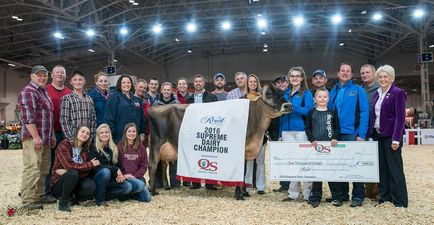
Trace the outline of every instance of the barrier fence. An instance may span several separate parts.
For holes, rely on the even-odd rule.
[[[405,134],[403,137],[403,143],[409,145],[434,145],[434,129],[407,129],[405,130]]]

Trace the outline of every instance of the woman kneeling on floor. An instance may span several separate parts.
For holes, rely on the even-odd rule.
[[[94,143],[91,146],[91,150],[89,153],[89,157],[98,159],[100,161],[101,165],[95,169],[95,174],[93,178],[96,184],[95,199],[97,206],[108,206],[106,201],[112,199],[126,196],[131,192],[132,188],[131,183],[125,181],[125,177],[121,171],[122,165],[120,160],[118,160],[118,149],[112,138],[110,127],[106,124],[101,124],[97,129]]]
[[[95,191],[96,186],[94,181],[88,177],[90,169],[91,170],[100,164],[99,160],[95,159],[89,160],[88,154],[90,131],[85,125],[76,130],[72,143],[67,139],[63,140],[59,145],[56,151],[55,160],[52,168],[51,191],[59,200],[59,210],[70,212],[69,201],[72,195],[73,196],[72,203],[77,204],[79,200],[86,200],[92,197]]]
[[[145,148],[141,143],[140,138],[137,132],[137,126],[133,123],[128,123],[125,127],[121,141],[118,145],[119,151],[119,158],[122,163],[122,171],[127,182],[132,185],[132,189],[130,193],[130,197],[137,200],[141,202],[151,202],[151,195],[148,189],[145,184],[144,174],[146,173],[148,166],[148,161],[147,154]]]

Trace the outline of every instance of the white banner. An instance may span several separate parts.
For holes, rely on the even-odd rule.
[[[197,104],[192,104],[187,108],[180,128],[178,150],[178,162],[177,175],[188,181],[200,181],[200,179],[205,179],[207,183],[217,183],[217,181],[227,185],[238,185],[243,183],[246,130],[249,111],[249,100],[245,99],[233,100],[209,103]]]
[[[270,177],[272,180],[295,181],[311,181],[360,182],[379,182],[378,147],[377,142],[365,141],[367,142],[339,142],[336,147],[331,147],[329,142],[318,142],[316,149],[308,142],[270,142]]]
[[[420,129],[421,143],[423,145],[429,145],[434,144],[434,129]]]

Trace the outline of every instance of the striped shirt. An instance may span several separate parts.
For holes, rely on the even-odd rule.
[[[51,138],[54,132],[53,127],[54,120],[53,115],[53,104],[45,88],[39,87],[31,81],[29,84],[22,89],[18,96],[17,103],[19,104],[21,112],[20,118],[21,126],[21,138],[32,138],[31,134],[30,134],[25,125],[28,124],[35,124],[37,129],[38,133],[42,140],[44,145],[50,145]]]
[[[229,100],[234,99],[238,99],[243,96],[243,94],[240,88],[237,88],[229,92],[226,99]]]
[[[94,137],[96,126],[96,116],[94,107],[94,103],[91,97],[87,95],[81,97],[74,92],[69,94],[62,97],[61,105],[60,120],[61,125],[63,133],[65,137],[72,141],[75,131],[78,127],[82,125],[86,126],[90,129],[91,137]]]

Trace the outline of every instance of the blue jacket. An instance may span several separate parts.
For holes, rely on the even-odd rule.
[[[331,90],[330,95],[330,99],[328,105],[329,109],[337,110],[339,119],[340,127],[340,134],[349,134],[356,135],[361,138],[366,139],[368,129],[369,121],[369,106],[368,99],[367,95],[362,87],[358,85],[356,85],[350,80],[345,85],[341,87],[339,83]]]
[[[296,91],[293,96],[290,96],[291,92],[291,88],[285,91],[283,96],[286,102],[291,102],[293,106],[293,110],[291,113],[282,115],[280,118],[280,122],[279,135],[281,136],[283,131],[305,131],[305,119],[308,114],[313,108],[313,98],[312,94],[310,90],[305,90],[301,96],[299,95],[299,91]]]
[[[96,115],[96,126],[98,127],[100,124],[105,123],[105,118],[104,114],[105,106],[107,100],[96,88],[91,89],[87,94],[92,98],[94,102],[94,106]]]
[[[135,123],[140,134],[145,133],[146,125],[146,120],[144,115],[143,106],[141,100],[137,97],[130,93],[130,99],[122,93],[117,91],[111,94],[106,103],[105,114],[105,119],[111,129],[114,142],[117,144],[121,139],[123,134],[124,128],[127,123]]]

